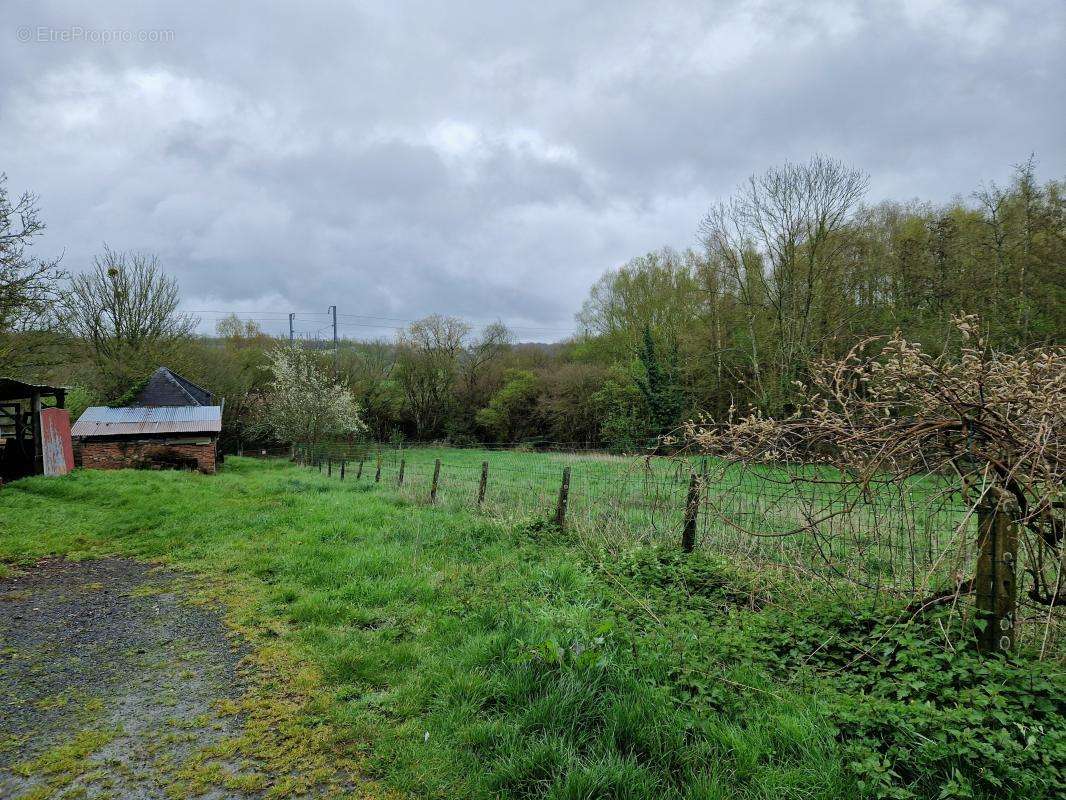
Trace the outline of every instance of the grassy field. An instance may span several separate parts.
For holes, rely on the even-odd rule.
[[[223,605],[232,624],[249,637],[269,678],[258,697],[266,707],[292,695],[285,723],[310,762],[352,760],[369,781],[368,792],[439,798],[663,798],[1054,797],[1063,786],[1066,755],[1062,676],[1025,659],[982,661],[969,650],[946,648],[935,615],[922,626],[899,627],[883,610],[820,595],[815,586],[782,587],[704,552],[687,558],[649,541],[608,547],[544,526],[540,511],[508,503],[503,482],[489,484],[497,505],[480,514],[456,499],[476,488],[476,478],[442,484],[439,506],[426,505],[426,465],[439,455],[424,450],[408,462],[411,478],[403,492],[392,481],[338,480],[284,462],[231,458],[218,476],[159,472],[78,472],[66,478],[24,480],[0,489],[0,558],[11,568],[45,554],[82,558],[112,554],[164,561],[201,575],[204,596]],[[444,476],[480,469],[481,456],[471,453],[465,468],[450,460]],[[560,470],[559,456],[528,456],[548,473]],[[596,469],[613,461],[589,458]]]
[[[870,501],[860,497],[849,512],[824,522],[814,532],[784,537],[754,537],[739,528],[774,533],[788,532],[847,503],[848,498],[822,484],[789,481],[796,474],[765,466],[724,469],[714,458],[639,458],[592,452],[524,452],[502,449],[430,447],[371,449],[334,447],[323,450],[315,461],[331,461],[335,477],[339,477],[341,459],[346,462],[346,480],[373,481],[380,461],[381,481],[395,488],[403,462],[404,479],[401,494],[415,502],[428,498],[436,459],[441,461],[437,502],[456,510],[475,507],[483,463],[489,468],[483,508],[495,515],[513,520],[532,515],[550,516],[554,512],[564,467],[570,470],[568,519],[573,528],[609,547],[620,543],[670,546],[679,544],[690,475],[694,472],[705,479],[698,524],[698,541],[703,550],[755,568],[785,566],[834,579],[842,575],[856,583],[902,593],[925,593],[939,580],[950,580],[956,571],[969,571],[977,554],[971,548],[976,523],[956,503],[928,484],[911,486],[905,497],[884,492]]]

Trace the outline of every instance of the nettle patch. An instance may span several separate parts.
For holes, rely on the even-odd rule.
[[[982,656],[971,647],[951,646],[961,638],[945,630],[959,619],[944,610],[912,620],[846,597],[821,595],[810,587],[767,587],[765,577],[748,576],[710,559],[665,550],[640,552],[603,568],[626,583],[617,608],[635,627],[631,645],[664,674],[675,704],[697,717],[719,714],[751,722],[748,709],[752,696],[787,698],[793,690],[817,699],[818,712],[845,755],[845,762],[862,796],[889,798],[1053,797],[1066,788],[1066,679],[1054,665],[1019,656]]]

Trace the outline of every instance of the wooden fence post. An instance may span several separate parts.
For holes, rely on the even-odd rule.
[[[565,529],[570,483],[571,468],[567,465],[563,470],[561,486],[560,487],[556,512],[554,521],[556,526],[561,530]]]
[[[330,456],[327,460],[327,475],[329,478],[332,474],[332,459]]]
[[[439,458],[435,460],[430,496],[430,503],[436,503],[439,482],[439,478],[441,466],[441,462]]]
[[[682,538],[682,550],[687,553],[694,552],[696,541],[696,532],[700,498],[700,480],[695,472],[691,472],[689,485],[686,500]]]
[[[1018,527],[1012,516],[1017,506],[1014,499],[1001,490],[997,490],[997,496],[978,508],[978,557],[975,574],[975,591],[976,619],[985,621],[983,630],[977,630],[977,648],[983,652],[1008,652],[1014,648],[1016,632],[1016,607],[1017,597],[1016,574],[1018,542]]]
[[[320,474],[322,472],[323,462],[320,460],[318,460],[318,470]]]
[[[481,474],[477,498],[477,505],[479,508],[482,506],[486,493],[489,465],[487,461],[482,462]]]
[[[376,464],[375,483],[380,482],[381,474],[381,468],[382,464],[381,459],[381,453],[379,449],[376,458]]]
[[[344,481],[346,470],[346,459],[342,459],[340,466],[340,480]]]
[[[361,459],[358,466],[357,471],[357,478],[356,476],[357,481],[361,480],[361,477],[363,470],[365,459]]]
[[[399,470],[398,481],[397,486],[402,487],[404,479],[405,467],[405,459],[401,459]]]

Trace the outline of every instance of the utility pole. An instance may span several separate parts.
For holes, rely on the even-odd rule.
[[[289,313],[289,337],[290,343],[294,343],[294,323],[295,313]]]
[[[333,305],[329,307],[329,309],[332,315],[332,322],[335,363],[335,375],[339,373],[339,348],[337,322],[337,305]]]

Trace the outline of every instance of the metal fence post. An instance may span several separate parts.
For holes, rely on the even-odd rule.
[[[570,483],[571,468],[567,466],[563,468],[562,480],[559,492],[556,512],[554,521],[556,526],[561,530],[565,529]]]

